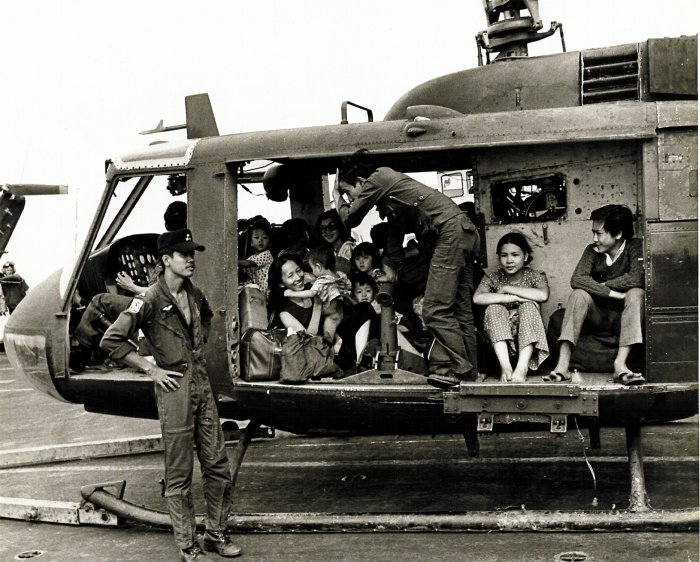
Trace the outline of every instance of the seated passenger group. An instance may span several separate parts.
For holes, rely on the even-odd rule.
[[[246,234],[248,259],[253,262],[264,252],[267,256],[248,277],[270,293],[269,306],[279,326],[321,334],[336,346],[338,364],[347,371],[357,367],[368,342],[379,340],[381,306],[376,302],[377,282],[393,281],[401,348],[425,356],[430,384],[447,389],[464,380],[477,380],[476,330],[471,305],[485,306],[483,333],[498,360],[501,382],[525,383],[528,374],[539,369],[550,354],[539,305],[550,297],[546,273],[532,268],[533,250],[522,232],[509,232],[497,242],[498,269],[485,275],[474,292],[474,279],[480,241],[478,232],[468,215],[444,194],[389,168],[378,168],[370,164],[367,151],[359,151],[344,163],[333,191],[336,209],[322,213],[313,232],[298,218],[282,225],[277,257],[273,258],[271,228],[262,216],[249,220]],[[551,383],[570,380],[569,361],[582,327],[620,326],[619,350],[614,365],[615,381],[624,384],[644,383],[643,375],[631,372],[626,361],[632,345],[642,343],[644,273],[641,241],[633,237],[633,214],[623,205],[607,205],[592,212],[594,242],[586,248],[571,280],[573,292],[567,304],[556,367],[542,379]],[[371,208],[376,206],[385,221],[372,228],[372,241],[355,245],[348,228],[358,226]],[[404,246],[406,234],[416,237]]]
[[[617,353],[613,365],[613,381],[625,385],[644,384],[643,374],[632,372],[626,363],[633,345],[643,343],[642,327],[644,316],[644,264],[642,240],[633,237],[634,218],[630,209],[622,205],[606,205],[591,212],[593,243],[585,248],[571,279],[572,293],[567,300],[561,332],[558,337],[558,359],[553,370],[541,378],[547,382],[561,382],[573,379],[569,367],[572,354],[584,328],[590,332],[613,331],[618,337]],[[502,237],[496,246],[500,267],[495,273],[485,275],[475,293],[474,304],[485,305],[484,332],[497,357],[503,382],[525,382],[529,370],[536,370],[549,355],[549,351],[539,305],[548,299],[549,289],[546,274],[528,267],[533,258],[529,243],[522,233],[512,232]],[[511,357],[517,357],[516,367],[512,368]]]

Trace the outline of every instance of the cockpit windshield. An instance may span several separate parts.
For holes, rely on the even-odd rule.
[[[164,214],[169,205],[175,201],[186,203],[186,174],[170,174],[168,175],[154,175],[119,178],[98,233],[94,249],[99,249],[110,243],[115,239],[142,233],[161,233],[166,230]]]

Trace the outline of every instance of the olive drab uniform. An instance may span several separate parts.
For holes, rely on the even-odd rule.
[[[193,449],[196,448],[203,474],[204,494],[207,506],[206,523],[207,530],[224,531],[231,497],[231,477],[224,439],[203,356],[203,344],[208,334],[212,313],[204,294],[188,280],[184,282],[191,314],[191,323],[188,328],[182,313],[172,297],[162,275],[142,296],[135,297],[129,306],[106,332],[100,345],[116,361],[135,350],[135,335],[140,328],[150,344],[156,364],[161,368],[182,373],[179,389],[168,392],[155,385],[156,396],[164,446],[165,483],[165,498],[172,521],[176,541],[181,549],[195,544],[195,517],[191,491],[193,471]]]
[[[345,225],[350,228],[358,226],[372,207],[376,206],[380,214],[390,225],[383,261],[396,271],[403,258],[403,240],[406,233],[413,232],[421,240],[429,241],[433,248],[423,305],[423,319],[427,327],[448,353],[453,370],[456,376],[473,374],[476,369],[476,335],[471,305],[472,297],[474,262],[479,250],[479,235],[476,228],[464,212],[447,196],[391,168],[380,167],[363,182],[361,191],[352,204],[342,203],[338,211]]]

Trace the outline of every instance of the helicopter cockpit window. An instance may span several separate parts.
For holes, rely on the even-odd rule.
[[[505,223],[520,222],[531,222],[551,220],[564,216],[566,210],[566,183],[565,178],[561,173],[543,177],[500,181],[492,182],[490,188],[494,220]]]
[[[146,233],[162,233],[165,229],[164,214],[167,207],[175,200],[186,202],[187,178],[184,173],[172,174],[123,177],[119,178],[98,234],[96,249],[103,247],[114,240],[135,234]]]
[[[176,213],[172,212],[168,215],[174,225],[186,225],[186,203],[187,177],[183,173],[158,175],[124,176],[115,179],[114,193],[110,198],[93,246],[91,256],[86,263],[78,283],[79,292],[86,302],[96,294],[105,292],[131,294],[137,291],[127,288],[132,282],[135,287],[148,287],[157,259],[157,237],[167,228],[165,222],[165,213],[172,203],[177,202]],[[121,285],[118,280],[127,280]]]

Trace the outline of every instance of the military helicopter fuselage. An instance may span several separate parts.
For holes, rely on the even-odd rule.
[[[208,249],[197,260],[195,283],[203,289],[215,314],[205,355],[221,418],[252,419],[291,432],[331,431],[361,433],[463,433],[474,427],[486,431],[526,427],[566,432],[568,415],[585,427],[678,420],[697,413],[697,37],[680,37],[530,58],[517,49],[538,30],[531,20],[510,13],[510,20],[489,22],[493,40],[482,47],[502,55],[491,63],[431,80],[400,97],[382,121],[369,121],[292,129],[219,135],[206,94],[187,98],[187,140],[155,144],[108,161],[104,194],[77,260],[35,287],[16,310],[5,330],[5,345],[11,362],[37,389],[61,400],[83,404],[86,410],[124,416],[157,418],[152,380],[142,374],[121,367],[72,371],[69,363],[77,310],[97,294],[120,292],[113,278],[123,268],[138,282],[147,283],[147,265],[154,263],[161,208],[145,202],[153,191],[179,197],[188,203],[188,226]],[[646,341],[642,359],[646,384],[633,389],[610,383],[610,372],[582,372],[578,383],[508,385],[495,382],[467,383],[448,393],[427,385],[423,373],[409,371],[398,364],[377,366],[347,379],[292,386],[273,381],[247,381],[240,362],[241,327],[238,258],[238,219],[286,207],[287,216],[304,218],[311,224],[329,204],[329,186],[341,159],[364,147],[379,164],[435,180],[435,188],[473,201],[483,240],[484,266],[493,265],[496,241],[507,231],[520,230],[533,242],[537,268],[548,273],[551,298],[541,307],[544,320],[566,303],[571,274],[591,234],[590,212],[606,203],[626,204],[636,215],[635,233],[645,240],[646,296]],[[265,201],[243,216],[244,189],[262,192],[263,168],[277,171],[270,184],[289,200],[281,202]],[[135,215],[149,216],[154,228],[139,231],[129,225]],[[115,194],[124,193],[122,206],[114,209]]]

